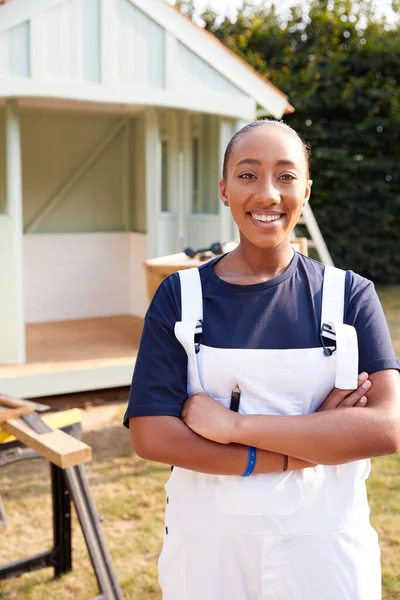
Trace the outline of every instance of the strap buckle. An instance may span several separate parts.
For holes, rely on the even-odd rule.
[[[320,334],[320,338],[325,356],[331,356],[336,350],[336,334],[331,325],[327,324],[328,323],[323,323],[321,327]],[[335,345],[334,349],[327,347],[326,342],[325,344],[324,338],[329,340],[334,341]]]
[[[203,321],[198,319],[195,329],[194,339],[195,353],[199,353],[200,349],[200,346],[202,339],[203,330],[202,325]]]

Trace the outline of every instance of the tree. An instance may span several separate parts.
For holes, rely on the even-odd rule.
[[[389,25],[385,19],[375,20],[373,5],[370,0],[312,0],[308,5],[295,5],[285,17],[272,4],[255,7],[245,2],[234,22],[226,18],[221,21],[210,8],[201,15],[206,28],[289,96],[297,112],[283,119],[313,146],[311,169],[315,180],[312,197],[312,206],[335,262],[340,267],[353,269],[378,282],[400,282],[400,173],[397,163],[400,152],[400,29],[399,22]]]

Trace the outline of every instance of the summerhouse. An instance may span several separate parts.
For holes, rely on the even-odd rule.
[[[129,385],[146,303],[145,259],[181,251],[186,245],[197,247],[233,238],[233,226],[227,211],[220,210],[217,185],[225,144],[238,127],[255,118],[257,108],[277,118],[292,110],[286,96],[208,34],[162,0],[11,0],[0,7],[0,392],[26,398]]]

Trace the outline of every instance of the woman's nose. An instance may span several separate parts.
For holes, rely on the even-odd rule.
[[[260,181],[260,185],[257,191],[256,196],[258,199],[262,200],[266,203],[276,203],[280,202],[280,192],[276,187],[271,179],[264,179],[266,180]]]

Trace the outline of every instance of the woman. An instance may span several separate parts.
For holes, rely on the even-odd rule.
[[[168,483],[164,545],[159,562],[159,579],[165,600],[377,600],[381,597],[378,537],[369,523],[369,511],[365,487],[370,457],[393,453],[399,448],[399,363],[394,354],[383,313],[372,284],[356,274],[326,267],[291,250],[290,235],[311,192],[307,147],[292,128],[277,121],[259,121],[246,126],[233,137],[226,151],[220,195],[240,230],[240,243],[236,250],[199,268],[172,275],[161,285],[149,309],[134,374],[126,418],[136,452],[143,458],[175,465]]]

